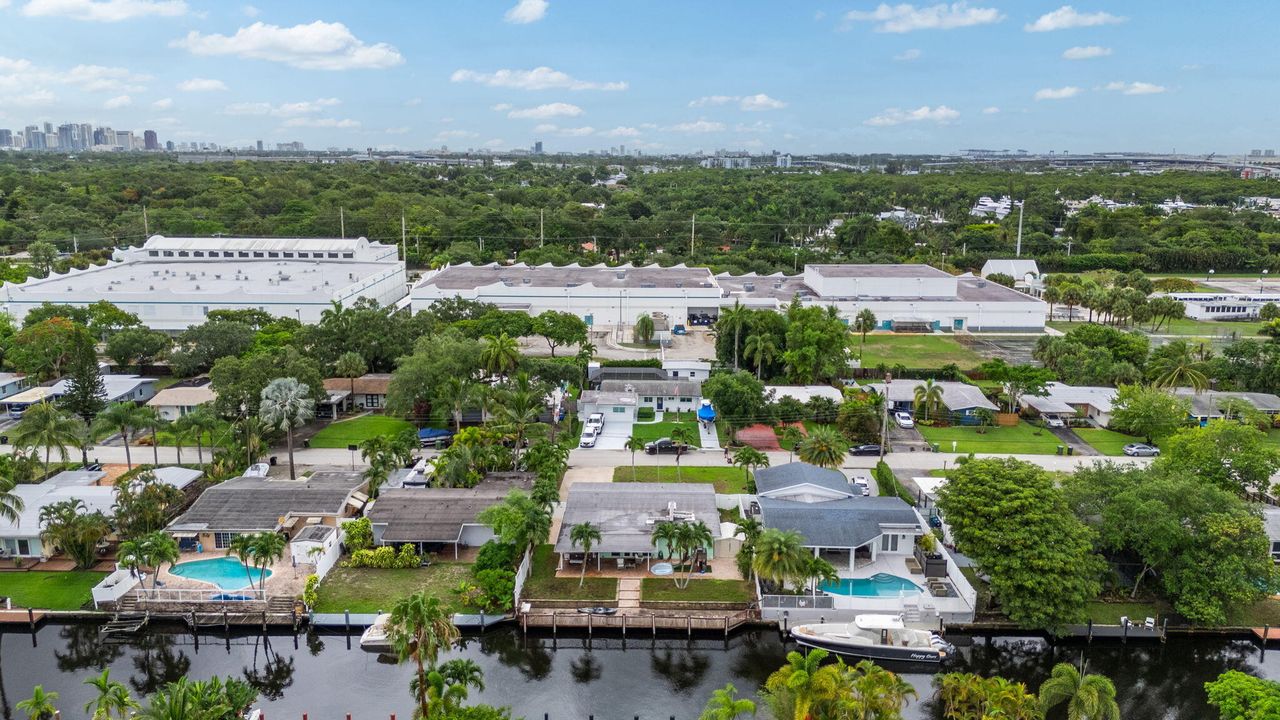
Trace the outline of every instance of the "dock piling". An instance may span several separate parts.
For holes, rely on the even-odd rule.
[[[1087,624],[1087,643],[1091,644],[1092,639],[1093,635],[1093,621],[1091,617]]]
[[[34,615],[34,612],[32,608],[28,608],[27,610],[29,626],[31,631],[34,632],[36,628],[36,623]]]

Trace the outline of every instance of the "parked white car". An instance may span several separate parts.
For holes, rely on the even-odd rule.
[[[604,417],[603,413],[594,413],[589,416],[584,424],[584,428],[590,428],[595,430],[598,434],[602,429],[604,425]]]
[[[1053,429],[1064,428],[1067,426],[1061,418],[1053,417],[1048,417],[1044,419],[1046,427]]]
[[[857,477],[852,480],[855,490],[859,492],[864,496],[870,496],[870,491],[869,484],[865,478]]]
[[[902,428],[914,428],[914,422],[911,414],[905,411],[898,411],[894,413],[894,420],[897,425]]]
[[[591,448],[595,446],[598,436],[598,432],[596,428],[588,427],[583,430],[580,440],[579,447],[584,448]]]

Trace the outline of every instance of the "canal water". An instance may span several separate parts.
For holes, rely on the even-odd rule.
[[[137,695],[144,695],[185,675],[195,679],[231,675],[246,679],[262,691],[260,702],[270,720],[344,718],[348,712],[356,720],[410,717],[409,668],[358,649],[358,637],[312,630],[296,634],[202,633],[198,642],[188,631],[158,628],[127,640],[103,641],[95,624],[48,624],[33,633],[9,631],[0,634],[0,718],[19,718],[14,704],[29,696],[35,683],[59,694],[63,718],[78,718],[93,692],[82,681],[106,666]],[[592,716],[600,720],[690,720],[696,717],[713,690],[729,683],[750,694],[782,663],[787,650],[775,630],[749,630],[724,639],[671,637],[641,638],[523,637],[512,627],[469,638],[452,655],[472,658],[483,668],[486,690],[472,695],[472,701],[506,705],[529,720],[586,720]],[[1217,716],[1204,702],[1203,683],[1232,668],[1280,680],[1280,649],[1263,656],[1254,642],[1216,639],[1170,639],[1167,644],[1050,644],[1038,637],[958,638],[959,657],[946,668],[1025,681],[1034,692],[1055,662],[1087,660],[1087,670],[1106,674],[1116,682],[1125,720],[1204,719]],[[908,707],[907,718],[919,719],[941,717],[932,697],[931,675],[917,667],[892,667],[916,687],[921,697]]]

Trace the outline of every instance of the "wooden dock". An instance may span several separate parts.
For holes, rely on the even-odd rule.
[[[683,633],[691,637],[694,632],[721,634],[727,637],[732,630],[755,619],[752,611],[732,611],[716,612],[712,611],[696,614],[674,611],[639,611],[624,612],[614,615],[596,615],[578,612],[574,610],[533,610],[517,614],[523,632],[527,633],[530,628],[551,629],[553,636],[561,630],[584,630],[590,635],[596,632],[620,633],[624,638],[631,634],[649,634],[656,635],[659,630]]]
[[[42,610],[12,609],[10,610],[0,610],[0,625],[8,625],[23,624],[33,626],[45,619],[46,613]]]
[[[1280,640],[1280,628],[1276,627],[1264,626],[1266,627],[1257,627],[1251,628],[1251,632],[1256,639],[1264,643]]]

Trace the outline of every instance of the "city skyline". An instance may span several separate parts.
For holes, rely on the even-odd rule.
[[[565,0],[506,0],[453,7],[372,3],[356,11],[338,3],[230,5],[181,0],[0,0],[0,129],[72,122],[156,132],[175,143],[204,142],[239,148],[300,141],[308,148],[525,150],[541,139],[548,153],[626,148],[651,153],[682,153],[730,148],[749,151],[945,153],[971,147],[1087,152],[1119,150],[1240,153],[1271,145],[1276,102],[1256,89],[1276,51],[1262,44],[1242,48],[1233,29],[1263,22],[1278,10],[1260,3],[1236,3],[1207,14],[1150,2],[961,2],[888,5],[873,2],[735,5],[731,16],[718,6],[649,5],[626,9]],[[59,43],[42,41],[56,31]]]

